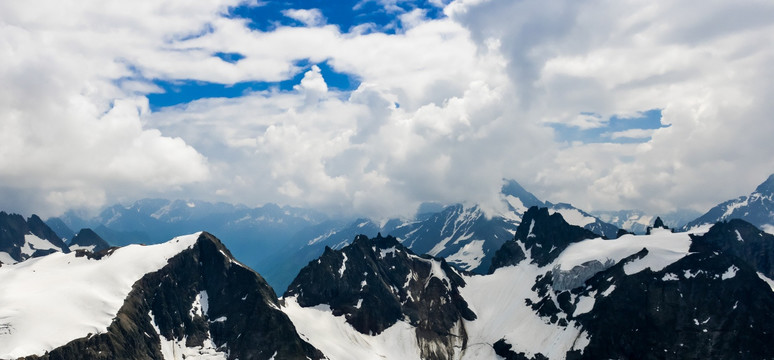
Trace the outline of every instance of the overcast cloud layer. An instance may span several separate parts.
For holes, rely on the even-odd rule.
[[[586,210],[637,208],[659,213],[689,207],[702,211],[722,200],[747,193],[774,171],[774,100],[774,3],[767,1],[692,1],[670,2],[624,1],[500,1],[458,0],[446,5],[444,19],[427,19],[422,9],[402,13],[384,1],[403,28],[390,36],[363,24],[344,33],[316,9],[289,9],[282,13],[304,25],[261,32],[249,28],[246,20],[225,15],[239,1],[78,1],[0,2],[0,142],[0,210],[55,215],[67,209],[96,209],[106,204],[154,196],[259,204],[271,202],[380,217],[411,214],[422,201],[484,203],[494,207],[502,178],[514,178],[543,200],[569,202]],[[147,95],[161,91],[152,81],[200,81],[223,84],[291,79],[301,71],[304,78],[290,90],[272,88],[232,98],[209,97],[151,112]],[[651,109],[661,109],[661,128],[630,128],[605,134],[605,138],[566,142],[555,129],[606,129],[612,116],[635,119]],[[361,81],[357,90],[345,92],[329,87],[318,66],[299,68],[300,60],[326,64]],[[223,61],[215,53],[243,54],[237,62]]]

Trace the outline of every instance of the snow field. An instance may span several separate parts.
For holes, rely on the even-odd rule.
[[[13,358],[35,354],[40,355],[75,339],[106,331],[132,288],[133,284],[145,274],[156,271],[165,266],[170,258],[194,245],[200,233],[175,238],[165,243],[151,246],[131,245],[116,250],[110,255],[98,260],[92,260],[85,257],[76,257],[74,253],[55,253],[16,264],[0,266],[0,282],[4,290],[0,293],[0,326],[9,330],[0,333],[0,358]]]
[[[662,229],[653,229],[652,235],[625,235],[615,240],[591,239],[572,244],[561,254],[556,261],[561,270],[570,270],[576,266],[592,260],[597,260],[604,263],[608,260],[612,260],[617,263],[626,257],[635,254],[644,248],[648,249],[648,255],[625,265],[624,269],[628,276],[637,273],[647,268],[653,271],[658,271],[687,255],[691,242],[689,233],[675,233]]]
[[[285,306],[282,310],[289,316],[301,337],[323,352],[328,358],[336,360],[343,359],[391,359],[420,360],[420,355],[414,327],[403,321],[398,322],[378,335],[361,334],[345,321],[344,316],[334,317],[328,305],[321,305],[305,308],[299,306],[295,297],[285,298]]]
[[[483,240],[472,240],[461,248],[453,255],[446,257],[446,262],[453,263],[466,270],[470,270],[474,269],[480,265],[485,255],[483,248],[485,241]]]
[[[551,324],[541,318],[525,303],[525,299],[538,300],[537,295],[531,289],[536,277],[550,271],[550,266],[540,268],[525,261],[518,265],[499,269],[492,275],[464,277],[468,285],[459,290],[478,317],[475,321],[465,321],[465,326],[469,337],[468,341],[469,349],[462,353],[461,359],[471,359],[498,358],[491,345],[503,338],[510,344],[515,352],[524,352],[528,358],[540,353],[551,359],[563,359],[568,349],[583,349],[585,339],[578,328],[571,322],[566,328]]]

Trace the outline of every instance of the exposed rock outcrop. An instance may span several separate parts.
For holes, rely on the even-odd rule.
[[[442,259],[416,255],[393,238],[379,236],[373,239],[358,235],[353,243],[340,250],[326,249],[322,256],[302,269],[285,294],[284,298],[295,297],[300,306],[306,307],[327,304],[336,316],[345,316],[347,322],[362,334],[379,334],[400,320],[407,322],[416,328],[417,340],[423,359],[453,359],[456,347],[465,348],[467,339],[462,319],[473,320],[476,316],[459,293],[458,288],[465,285],[463,278]]]

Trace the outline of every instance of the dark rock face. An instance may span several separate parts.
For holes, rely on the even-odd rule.
[[[774,340],[774,294],[749,266],[735,258],[721,253],[704,252],[691,254],[658,272],[647,270],[627,277],[623,271],[623,262],[599,274],[587,282],[588,287],[573,295],[580,296],[596,296],[593,312],[581,314],[575,318],[590,335],[590,342],[582,354],[568,354],[568,358],[598,359],[602,358],[679,359],[761,359],[774,357],[774,349],[770,345]],[[606,297],[599,295],[616,286]]]
[[[503,244],[501,248],[495,252],[490,268],[488,273],[492,273],[497,269],[503,267],[516,265],[527,258],[520,246],[514,239]]]
[[[624,229],[619,229],[616,234],[616,239],[621,237],[622,236],[630,234],[634,234],[633,233],[628,231]]]
[[[187,347],[198,347],[210,340],[216,350],[228,354],[228,359],[268,359],[272,357],[286,359],[321,359],[324,355],[300,338],[289,318],[281,311],[275,293],[258,274],[236,262],[219,240],[207,233],[203,233],[192,248],[184,251],[169,260],[168,264],[159,271],[147,274],[136,283],[107,332],[75,340],[40,357],[33,356],[28,359],[140,359],[162,359],[160,341],[172,340],[183,341]],[[194,311],[197,298],[201,305],[198,311]]]
[[[455,345],[465,348],[467,339],[462,319],[471,320],[477,318],[457,290],[466,284],[455,270],[443,260],[425,256],[418,256],[403,246],[393,237],[378,237],[372,239],[362,236],[357,236],[352,244],[340,250],[326,249],[322,256],[305,267],[287,290],[284,297],[296,297],[299,304],[304,307],[328,304],[336,316],[345,316],[347,322],[360,332],[366,334],[378,334],[402,319],[416,327],[417,339],[423,359],[452,359]]]
[[[655,229],[669,229],[664,223],[661,218],[657,216],[652,227],[648,226],[645,234],[650,235],[652,230]]]
[[[664,223],[661,218],[657,216],[654,222],[653,228],[667,228],[664,224]]]
[[[109,244],[93,231],[90,229],[86,228],[80,230],[77,235],[74,236],[69,245],[71,247],[93,247],[91,251],[95,253],[99,252],[106,249],[110,248]]]
[[[61,249],[66,252],[67,247],[64,243],[60,236],[58,235],[36,215],[34,214],[27,219],[27,224],[29,228],[29,232],[38,237],[42,239],[47,240],[57,247]]]
[[[745,220],[733,219],[727,222],[720,222],[714,225],[708,232],[701,236],[692,236],[691,251],[718,251],[738,257],[758,271],[770,278],[774,278],[774,235],[763,232]]]
[[[550,216],[547,208],[531,207],[524,215],[513,240],[508,242],[495,254],[490,272],[502,266],[514,265],[526,258],[522,246],[530,255],[532,262],[540,266],[544,266],[550,263],[565,249],[571,244],[583,240],[601,237],[590,230],[568,224],[558,212]]]
[[[25,220],[21,215],[15,214],[8,214],[4,212],[0,212],[0,252],[8,253],[15,261],[23,261],[30,257],[34,257],[46,255],[56,251],[69,252],[69,249],[58,235],[45,224],[37,215],[33,215]],[[51,244],[45,249],[36,249],[34,245],[27,244],[25,237],[29,233]],[[26,246],[31,247],[26,252],[22,250]]]
[[[586,239],[598,238],[600,236],[586,229],[568,224],[559,213],[549,214],[548,209],[532,207],[526,212],[524,218],[515,235],[515,240],[522,242],[527,250],[531,252],[532,262],[540,266],[546,265],[553,261],[557,256],[571,244]]]

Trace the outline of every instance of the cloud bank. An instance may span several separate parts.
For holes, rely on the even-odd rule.
[[[773,104],[766,96],[772,93],[774,49],[774,5],[759,1],[655,3],[632,1],[555,2],[456,0],[444,6],[445,17],[429,19],[421,8],[403,12],[390,1],[383,4],[404,26],[391,34],[382,33],[365,23],[343,32],[319,9],[290,8],[283,14],[299,23],[263,31],[252,29],[249,20],[228,14],[238,1],[195,3],[169,1],[137,4],[114,1],[84,1],[67,5],[39,1],[0,4],[0,80],[7,85],[0,89],[0,190],[5,210],[53,215],[69,208],[95,209],[107,203],[156,196],[261,204],[268,202],[313,207],[334,212],[382,217],[411,214],[423,201],[483,203],[495,208],[501,179],[514,178],[544,200],[569,202],[586,209],[638,208],[661,213],[685,206],[702,211],[718,201],[746,193],[774,171]],[[298,82],[288,87],[273,85],[224,98],[215,94],[151,111],[147,96],[162,91],[157,81],[234,85],[247,82],[274,84],[296,78]],[[609,129],[612,117],[633,120],[652,108],[661,110],[660,128]],[[556,126],[605,131],[607,141],[562,140]],[[352,91],[337,90],[321,69],[323,63],[360,84]],[[216,54],[240,54],[231,62]]]

